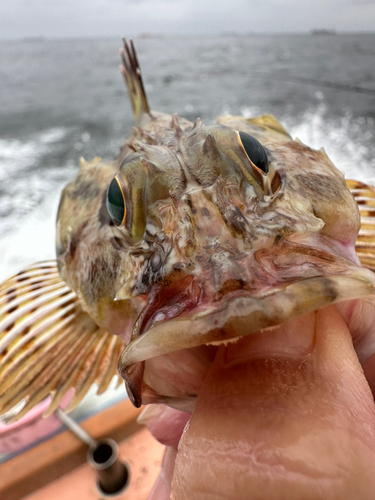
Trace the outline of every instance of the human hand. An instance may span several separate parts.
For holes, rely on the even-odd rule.
[[[292,322],[221,347],[199,393],[195,409],[190,419],[190,415],[161,405],[150,406],[143,417],[154,436],[167,446],[161,474],[149,500],[230,500],[266,500],[375,499],[375,409],[373,397],[352,344],[352,339],[346,324],[336,307],[332,306],[300,318]]]

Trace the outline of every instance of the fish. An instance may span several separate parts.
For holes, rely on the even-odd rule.
[[[375,188],[360,181],[346,180],[322,149],[316,150],[291,137],[281,123],[271,114],[250,118],[239,116],[219,116],[216,124],[206,125],[198,118],[194,123],[182,117],[151,110],[133,42],[123,42],[121,71],[131,100],[135,125],[115,160],[81,159],[77,175],[62,191],[56,222],[56,259],[30,265],[0,285],[0,413],[5,413],[21,401],[26,403],[14,419],[19,419],[49,394],[52,400],[45,416],[54,412],[67,392],[73,393],[67,412],[76,406],[95,382],[101,394],[118,371],[134,405],[164,404],[180,412],[193,412],[199,392],[220,346],[229,346],[258,332],[265,334],[315,312],[337,304],[348,325],[359,360],[364,364],[375,352],[373,328],[375,321]]]

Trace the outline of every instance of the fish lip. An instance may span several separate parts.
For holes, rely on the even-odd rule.
[[[157,323],[164,321],[169,321],[181,315],[187,310],[197,309],[202,292],[202,284],[195,278],[191,275],[182,275],[177,282],[173,281],[163,285],[158,285],[154,287],[149,296],[148,300],[141,313],[134,325],[132,335],[132,339],[139,337]],[[168,318],[166,319],[157,320],[157,316],[163,314]]]
[[[251,293],[234,296],[230,294],[223,297],[218,305],[198,312],[194,309],[187,315],[177,316],[167,321],[155,324],[141,333],[137,338],[133,338],[123,351],[119,360],[118,371],[125,380],[132,366],[148,359],[175,351],[202,345],[221,344],[248,335],[257,331],[285,323],[299,316],[341,301],[375,296],[375,275],[369,270],[359,267],[348,274],[332,276],[322,276],[304,279],[268,292],[256,298]]]

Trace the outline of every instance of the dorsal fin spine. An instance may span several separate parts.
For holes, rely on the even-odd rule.
[[[122,62],[122,66],[120,66],[120,70],[124,78],[127,88],[133,111],[136,123],[144,113],[150,114],[150,109],[142,78],[141,70],[139,64],[134,45],[131,39],[129,45],[125,39],[123,39],[124,48],[120,50]]]

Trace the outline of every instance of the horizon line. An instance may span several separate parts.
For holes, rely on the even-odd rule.
[[[321,28],[316,28],[306,31],[276,32],[242,32],[222,31],[215,33],[172,33],[142,32],[126,37],[135,39],[160,38],[176,37],[181,38],[187,37],[191,38],[198,37],[228,37],[259,36],[289,36],[293,35],[298,36],[321,36],[358,34],[365,35],[374,35],[375,31],[355,30],[347,31],[343,31]],[[121,39],[123,35],[106,35],[61,35],[56,36],[38,35],[28,35],[20,37],[0,37],[0,42],[25,42],[48,41],[90,40],[95,39]],[[313,33],[321,31],[323,33]]]

